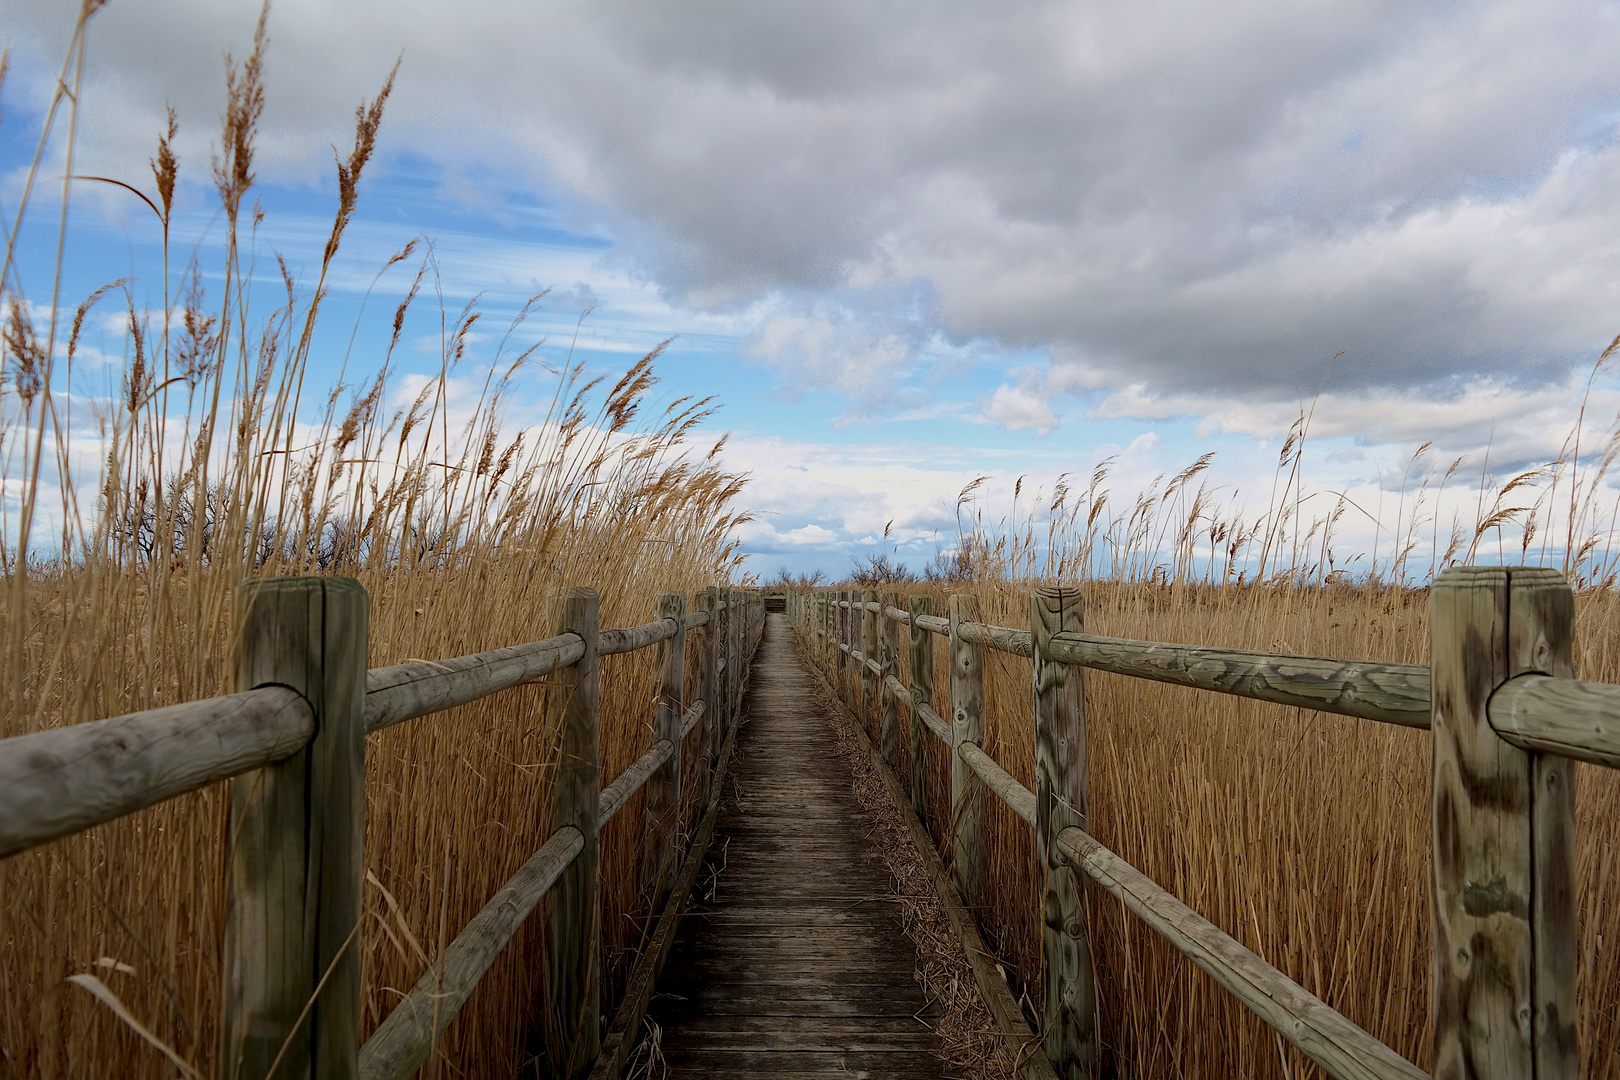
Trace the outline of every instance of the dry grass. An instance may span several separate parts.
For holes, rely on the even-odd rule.
[[[1093,672],[1086,673],[1093,829],[1100,840],[1258,954],[1417,1064],[1428,1065],[1430,785],[1427,733]],[[1124,1077],[1320,1076],[1312,1064],[1104,893],[1091,891],[1106,1067]],[[1404,589],[1179,587],[1097,582],[1088,586],[1087,630],[1107,635],[1285,652],[1419,663],[1427,661],[1426,592]],[[1580,1002],[1583,1076],[1620,1076],[1620,971],[1612,945],[1620,931],[1613,850],[1620,844],[1620,780],[1613,771],[1581,765],[1577,803],[1581,920]],[[1024,824],[988,797],[988,894],[976,905],[986,937],[1012,974],[1016,994],[1038,977],[1038,915],[1031,836]],[[1024,784],[1034,787],[1028,660],[990,652],[986,666],[985,749]],[[1599,591],[1578,596],[1577,675],[1620,684],[1620,597]],[[979,596],[985,622],[1027,627],[1027,591],[1007,582],[960,586]],[[930,738],[930,830],[942,838],[950,813],[945,750]],[[937,644],[935,701],[949,701],[943,640]],[[942,611],[947,587],[912,586],[937,597]]]
[[[354,149],[339,161],[339,201],[312,292],[254,281],[253,158],[266,36],[262,20],[251,56],[231,69],[224,126],[212,176],[226,217],[217,297],[204,295],[202,273],[161,271],[165,302],[145,311],[125,292],[131,351],[115,398],[87,403],[66,395],[86,316],[119,290],[97,292],[78,308],[32,309],[6,274],[0,453],[10,504],[0,534],[5,590],[0,609],[0,738],[228,691],[235,589],[245,576],[320,573],[356,576],[372,594],[371,664],[451,656],[537,639],[552,632],[550,597],[563,585],[595,585],[605,627],[650,622],[661,590],[691,591],[729,578],[736,565],[729,537],[740,480],[688,444],[709,403],[682,399],[647,417],[641,413],[655,385],[651,355],[608,386],[523,341],[526,307],[481,369],[472,358],[479,310],[446,313],[440,370],[397,410],[394,351],[431,276],[425,261],[397,304],[391,343],[361,383],[313,399],[316,371],[333,369],[317,334],[326,280],[352,215],[392,81],[358,111]],[[173,1076],[176,1066],[70,977],[95,974],[172,1055],[206,1076],[216,1072],[225,792],[217,786],[0,863],[0,1076]],[[369,740],[364,954],[365,1017],[368,1031],[392,1008],[472,914],[544,839],[555,721],[543,682],[391,729]],[[436,1053],[436,1075],[517,1076],[537,1071],[528,1040],[542,945],[531,927],[498,960]],[[615,989],[643,932],[640,796],[606,830],[602,858],[606,972]],[[603,775],[613,777],[649,745],[657,683],[650,651],[603,661]],[[168,229],[176,175],[173,122],[160,139],[148,205]],[[539,384],[552,394],[540,420],[506,431],[501,418],[519,388]],[[82,63],[83,22],[62,85],[73,86]],[[459,405],[455,388],[472,384],[477,400]],[[415,244],[392,259],[410,273]]]
[[[933,883],[901,817],[868,754],[852,729],[856,718],[816,682],[817,703],[835,735],[836,747],[851,771],[853,793],[871,822],[869,839],[890,873],[904,931],[917,948],[917,979],[928,1000],[939,1003],[942,1012],[930,1022],[941,1041],[940,1055],[950,1077],[995,1080],[1016,1076],[1015,1059],[979,991],[961,940],[956,936],[934,890]]]

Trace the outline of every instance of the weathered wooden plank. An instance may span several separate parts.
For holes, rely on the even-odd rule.
[[[1089,831],[1089,776],[1083,669],[1051,662],[1046,647],[1055,633],[1083,631],[1083,598],[1075,587],[1048,586],[1035,589],[1029,596],[1036,779],[1036,851],[1042,899],[1042,953],[1043,1049],[1058,1076],[1077,1079],[1095,1076],[1098,1057],[1097,1001],[1088,931],[1087,899],[1075,871],[1055,852],[1055,837],[1071,826]]]
[[[1014,999],[992,953],[985,944],[972,914],[963,903],[952,876],[939,856],[920,818],[911,808],[897,777],[876,759],[870,740],[863,740],[864,747],[874,763],[891,800],[899,811],[953,931],[962,945],[980,991],[1019,1065],[1019,1075],[1028,1080],[1051,1080],[1056,1076],[1044,1055],[1027,1051],[1039,1038],[1029,1029],[1019,1005]],[[967,744],[962,749],[990,760],[976,744]],[[1024,799],[1033,807],[1034,796],[1023,788]],[[933,712],[919,703],[914,713]]]
[[[979,613],[978,598],[972,594],[953,594],[949,600],[951,724],[952,877],[964,902],[970,909],[982,902],[984,883],[984,862],[980,845],[982,806],[982,792],[971,769],[960,756],[960,747],[966,742],[983,748],[983,647],[961,634],[962,625],[976,621]]]
[[[354,1076],[361,1023],[361,950],[358,946],[364,869],[365,693],[369,598],[358,582],[348,578],[284,577],[244,581],[239,596],[240,622],[233,675],[238,693],[274,683],[302,694],[315,716],[315,736],[293,756],[233,779],[229,792],[221,1041],[221,1072],[231,1080],[259,1080],[281,1066],[287,1075],[323,1080]]]
[[[716,798],[709,802],[666,904],[655,927],[648,947],[644,949],[629,977],[621,1004],[604,1038],[601,1052],[592,1070],[592,1080],[617,1080],[626,1063],[649,1004],[654,986],[690,901],[692,892],[713,837],[721,802]],[[729,760],[735,745],[736,731],[734,727],[719,755],[722,771]]]
[[[0,859],[197,789],[282,760],[306,746],[315,729],[314,715],[301,695],[285,687],[270,687],[0,740]]]
[[[1490,725],[1502,739],[1521,749],[1559,755],[1620,769],[1620,686],[1579,681],[1575,679],[1539,674],[1522,674],[1511,679],[1496,690],[1488,704]]]
[[[1130,676],[1418,728],[1429,727],[1429,670],[1421,665],[1377,663],[1282,655],[1066,633],[1055,636],[1049,647],[1052,660]]]
[[[910,1052],[851,1052],[840,1055],[745,1049],[714,1054],[682,1050],[663,1053],[664,1060],[674,1076],[712,1076],[735,1080],[762,1078],[769,1080],[804,1080],[834,1076],[846,1080],[863,1077],[905,1080],[916,1077],[940,1077],[938,1064],[917,1060],[923,1056]]]
[[[366,673],[365,724],[367,732],[374,732],[402,721],[457,706],[543,676],[578,661],[583,652],[583,643],[571,633],[531,643],[443,660],[410,662],[374,669]]]
[[[671,742],[672,749],[666,760],[648,779],[645,805],[642,880],[644,889],[649,889],[653,910],[663,910],[678,864],[676,819],[680,812],[682,767],[681,736],[684,714],[686,640],[683,630],[660,644],[656,663],[663,674],[655,721],[655,737]],[[685,613],[684,593],[666,592],[659,598],[659,613],[663,619],[679,626]]]
[[[1078,828],[1068,828],[1058,835],[1056,847],[1076,868],[1083,870],[1142,920],[1234,994],[1281,1035],[1339,1080],[1426,1080],[1427,1075],[1247,949]]]
[[[831,732],[805,708],[812,701],[808,670],[795,661],[785,617],[773,614],[768,621],[742,736],[735,801],[728,780],[727,806],[717,825],[709,869],[701,875],[704,911],[689,917],[670,953],[662,988],[685,999],[701,994],[705,1008],[659,995],[649,1014],[662,1025],[665,1056],[687,1039],[696,1047],[682,1067],[695,1076],[745,1050],[713,1048],[765,1044],[825,1046],[788,1030],[800,1043],[782,1042],[783,1029],[823,1021],[903,1018],[928,1039],[927,1047],[881,1056],[903,1067],[883,1075],[907,1075],[907,1063],[921,1063],[924,1075],[939,1076],[939,1061],[925,1051],[937,1046],[937,1037],[909,1017],[928,1010],[915,981],[915,948],[902,934],[895,905],[873,900],[892,889],[882,860],[864,840],[871,824],[849,791],[849,774],[831,754]],[[808,1057],[832,1065],[853,1052],[829,1050]],[[880,1001],[882,1007],[820,1007],[817,1002],[857,1002]],[[808,995],[810,1006],[796,1009],[776,1004]],[[883,1031],[884,1045],[894,1045],[897,1035]]]
[[[1490,726],[1487,703],[1498,686],[1525,672],[1570,676],[1573,601],[1567,584],[1554,572],[1538,568],[1459,567],[1441,573],[1431,591],[1431,648],[1433,679],[1434,964],[1433,984],[1435,1076],[1551,1080],[1574,1076],[1578,1061],[1573,981],[1576,964],[1573,841],[1573,768],[1567,759],[1523,751],[1506,744]]]
[[[405,1080],[415,1074],[494,960],[585,844],[581,831],[568,826],[553,834],[468,923],[437,961],[398,1004],[360,1050],[358,1068],[359,1080]]]
[[[909,699],[910,770],[909,785],[912,810],[921,822],[927,820],[927,758],[923,716],[919,715],[922,708],[932,709],[934,693],[934,653],[932,640],[917,621],[931,612],[932,597],[925,595],[913,595],[908,598],[909,664]]]
[[[552,681],[557,696],[547,713],[556,722],[550,742],[557,747],[550,832],[573,826],[582,834],[582,848],[547,896],[547,946],[541,1034],[550,1074],[565,1078],[586,1076],[600,1050],[600,929],[597,887],[599,852],[599,723],[600,691],[597,653],[599,602],[595,589],[576,587],[565,590],[557,601],[557,631],[577,634],[586,645],[582,657],[572,665],[557,672]]]

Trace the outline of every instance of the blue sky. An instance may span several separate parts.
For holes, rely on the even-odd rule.
[[[377,267],[414,236],[430,239],[447,308],[478,294],[495,328],[541,287],[553,290],[533,323],[557,359],[587,305],[576,356],[612,373],[668,337],[660,393],[716,397],[730,465],[753,475],[744,501],[758,518],[740,534],[754,570],[844,570],[850,555],[893,548],[914,566],[955,539],[957,491],[986,474],[981,504],[994,519],[1031,494],[1114,456],[1112,491],[1123,501],[1208,451],[1217,502],[1264,508],[1282,440],[1302,406],[1316,408],[1306,472],[1313,490],[1350,493],[1368,513],[1343,525],[1348,545],[1387,544],[1407,459],[1426,441],[1435,461],[1469,454],[1474,478],[1440,499],[1445,511],[1477,503],[1480,471],[1503,472],[1557,455],[1597,355],[1619,328],[1620,123],[1620,14],[1607,2],[1314,5],[1128,5],[691,4],[676,15],[611,3],[392,5],[284,1],[273,8],[260,170],[264,247],[312,275],[336,198],[328,147],[349,141],[353,113],[403,52],[399,81],[351,228],[318,355],[334,374],[357,324],[354,377],[372,363],[408,271],[391,270],[361,319],[358,304]],[[166,102],[181,115],[181,233],[195,239],[218,229],[205,169],[223,98],[221,52],[249,49],[257,5],[173,0],[138,5],[120,0],[93,21],[79,168],[143,185]],[[0,204],[10,213],[69,24],[58,3],[9,4],[13,71],[0,97]],[[123,193],[82,184],[76,191],[65,280],[70,300],[121,274],[151,275],[157,234],[149,213]],[[38,304],[51,249],[48,206],[21,246],[24,285]],[[437,317],[423,308],[402,365],[437,369]],[[1595,439],[1620,408],[1620,393],[1604,375],[1588,410]],[[123,342],[110,322],[101,346],[116,356]]]

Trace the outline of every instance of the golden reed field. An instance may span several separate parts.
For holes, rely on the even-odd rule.
[[[549,596],[565,584],[595,585],[608,627],[651,620],[659,593],[743,579],[731,539],[744,481],[719,465],[718,447],[691,443],[711,403],[684,400],[644,413],[655,382],[650,356],[612,385],[588,383],[560,347],[538,348],[518,317],[477,364],[468,358],[479,310],[445,311],[441,371],[398,407],[393,352],[407,320],[433,296],[430,264],[408,243],[388,266],[414,283],[396,292],[392,345],[353,366],[374,374],[319,401],[312,356],[327,274],[342,245],[392,82],[358,112],[354,147],[338,161],[339,199],[313,288],[298,288],[252,246],[254,137],[263,102],[263,23],[250,57],[230,67],[224,125],[211,175],[225,222],[207,280],[176,251],[140,282],[167,302],[142,306],[119,284],[78,300],[30,305],[5,275],[0,448],[7,485],[0,626],[0,738],[215,694],[228,690],[234,591],[248,575],[334,573],[356,576],[373,596],[371,664],[453,656],[547,636]],[[1088,676],[1092,810],[1099,839],[1321,997],[1421,1065],[1427,1053],[1429,784],[1425,734],[1093,673]],[[1252,521],[1222,519],[1194,483],[1207,459],[1114,512],[1095,480],[1083,499],[1055,500],[1040,544],[1030,527],[966,523],[952,582],[900,590],[977,593],[987,622],[1026,626],[1026,582],[1038,577],[1089,578],[1088,629],[1107,635],[1419,663],[1427,652],[1424,581],[1433,567],[1486,554],[1562,564],[1579,585],[1578,675],[1620,683],[1620,630],[1604,479],[1615,443],[1482,488],[1477,513],[1442,536],[1432,494],[1456,472],[1417,459],[1386,564],[1346,562],[1331,550],[1343,506],[1302,518],[1304,417],[1283,451],[1270,507]],[[0,863],[0,1078],[215,1075],[224,799],[218,786]],[[539,842],[552,759],[543,683],[391,729],[368,741],[367,912],[363,935],[368,1032]],[[1314,1068],[1104,896],[1093,918],[1108,1067],[1122,1077],[1302,1077]],[[1620,1048],[1615,777],[1580,767],[1583,1072],[1612,1075]],[[528,931],[496,963],[427,1068],[435,1076],[524,1076],[540,942]],[[1016,984],[1034,977],[1036,916],[1026,829],[991,802],[987,840],[994,894],[979,901],[985,926]],[[606,971],[620,980],[642,930],[639,795],[603,836]],[[655,685],[649,652],[605,661],[603,771],[614,776],[647,746]],[[989,655],[985,747],[1025,784],[1033,780],[1026,660]],[[125,307],[133,333],[116,391],[93,402],[61,395],[87,318]],[[156,141],[151,178],[131,178],[167,233],[178,174],[173,123]],[[548,417],[519,432],[502,425],[503,409],[525,371],[555,388]],[[90,3],[64,68],[56,105],[73,112]],[[933,750],[933,826],[948,819],[944,760]],[[470,408],[452,400],[451,382],[476,377],[484,391]],[[67,978],[96,977],[125,1016]],[[35,162],[30,192],[57,168]]]
[[[1420,1066],[1428,1067],[1430,768],[1427,732],[1089,671],[1086,686],[1093,830],[1100,841],[1313,993]],[[1321,1076],[1320,1070],[1104,892],[1090,890],[1105,1072],[1126,1077]],[[1103,635],[1421,664],[1427,660],[1426,591],[1420,588],[1285,588],[1092,582],[1087,590],[1087,631]],[[1581,934],[1582,1076],[1620,1076],[1620,970],[1612,945],[1619,930],[1620,777],[1608,769],[1577,765]],[[1039,920],[1030,829],[992,797],[985,797],[988,891],[977,906],[986,938],[1038,1007]],[[985,749],[1027,787],[1035,782],[1028,660],[985,650]],[[1620,600],[1610,591],[1577,594],[1576,674],[1583,679],[1620,683]],[[954,586],[899,585],[900,592],[934,595],[937,613],[952,590],[977,594],[985,622],[1028,629],[1027,590],[1018,583],[991,581]],[[930,737],[930,830],[942,838],[950,815],[947,750]],[[943,639],[937,639],[935,702],[949,701]],[[910,767],[903,737],[901,774]]]

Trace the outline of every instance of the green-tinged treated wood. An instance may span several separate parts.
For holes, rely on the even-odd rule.
[[[918,623],[918,616],[929,615],[932,609],[932,597],[913,595],[908,598],[908,609],[911,619],[909,627],[909,672],[910,698],[913,704],[910,714],[910,798],[913,811],[920,821],[927,821],[926,748],[922,715],[918,706],[934,708],[934,654],[932,638]]]
[[[979,599],[971,594],[954,594],[949,598],[951,727],[951,786],[952,874],[955,885],[970,910],[983,901],[984,861],[981,846],[982,789],[970,767],[962,760],[959,750],[963,742],[983,747],[983,646],[960,635],[961,625],[979,620]]]
[[[557,633],[577,633],[586,644],[582,659],[553,675],[548,717],[556,719],[550,743],[556,747],[553,798],[548,833],[571,827],[582,833],[582,849],[547,896],[547,941],[542,1033],[549,1074],[563,1079],[585,1076],[594,1062],[600,1049],[600,927],[598,895],[600,774],[599,769],[599,665],[596,648],[599,625],[599,601],[595,589],[577,587],[564,590],[557,600]]]
[[[359,1080],[409,1080],[425,1061],[434,1043],[445,1031],[489,967],[542,898],[583,849],[583,836],[577,829],[565,828],[552,835],[466,926],[405,997],[394,1008],[360,1050],[358,1068]]]
[[[1243,946],[1077,827],[1059,833],[1056,846],[1062,856],[1123,902],[1126,907],[1242,1001],[1286,1039],[1339,1080],[1427,1080],[1427,1075]]]
[[[1500,687],[1489,701],[1490,724],[1502,739],[1520,748],[1620,768],[1620,686],[1535,674],[1521,674]]]
[[[663,677],[655,720],[655,740],[669,740],[673,746],[670,756],[648,780],[644,817],[645,837],[643,847],[642,883],[650,889],[654,909],[662,909],[678,865],[676,846],[678,817],[681,799],[682,755],[681,729],[684,719],[686,636],[684,630],[660,643],[656,661]],[[678,625],[686,613],[684,593],[666,592],[659,597],[658,611],[661,617]]]
[[[1562,1080],[1575,1077],[1578,1063],[1574,982],[1577,963],[1573,844],[1573,769],[1568,759],[1521,750],[1506,743],[1489,725],[1488,703],[1494,691],[1516,676],[1531,672],[1570,678],[1573,596],[1559,574],[1541,568],[1461,567],[1442,572],[1431,590],[1434,872],[1433,940],[1434,1076],[1440,1080]]]
[[[1088,902],[1080,878],[1055,849],[1055,837],[1068,827],[1089,831],[1089,776],[1083,669],[1050,661],[1046,650],[1053,634],[1083,631],[1083,604],[1080,590],[1072,587],[1041,587],[1029,594],[1036,779],[1036,850],[1043,923],[1042,937],[1043,1047],[1058,1076],[1077,1079],[1096,1075],[1098,1056],[1097,1000],[1088,932]]]
[[[899,645],[899,629],[896,623],[880,614],[873,616],[877,625],[881,642],[879,651],[882,674],[880,678],[882,710],[880,727],[882,752],[891,769],[899,769],[899,724],[895,695],[888,682],[898,669]],[[886,608],[898,605],[899,595],[897,591],[884,591],[880,601]]]
[[[1051,660],[1147,679],[1418,728],[1429,727],[1430,670],[1420,665],[1376,663],[1285,655],[1064,633],[1049,643]]]
[[[976,623],[963,626],[961,633],[967,639],[997,651],[1028,658],[1032,656],[1032,636],[1030,632],[996,626],[989,624]]]
[[[711,585],[695,594],[695,607],[709,617],[693,650],[696,667],[694,681],[695,694],[705,705],[694,750],[700,764],[693,774],[700,806],[708,803],[713,771],[713,756],[720,740],[717,734],[717,718],[721,713],[716,697],[718,681],[716,671],[718,641],[716,605],[717,589]]]
[[[1004,803],[1011,811],[1033,829],[1037,827],[1036,796],[1008,773],[984,751],[974,744],[964,744],[959,751],[961,757],[982,781],[988,790]]]
[[[243,583],[239,596],[240,625],[234,664],[235,688],[239,693],[272,684],[288,687],[305,697],[315,718],[314,737],[290,758],[232,779],[229,794],[220,1073],[231,1080],[261,1080],[280,1057],[280,1075],[317,1080],[355,1076],[361,1020],[361,948],[358,940],[364,868],[365,690],[370,597],[350,578],[263,578]]]
[[[0,859],[280,760],[303,749],[315,731],[315,719],[304,697],[285,687],[274,686],[0,740]]]

